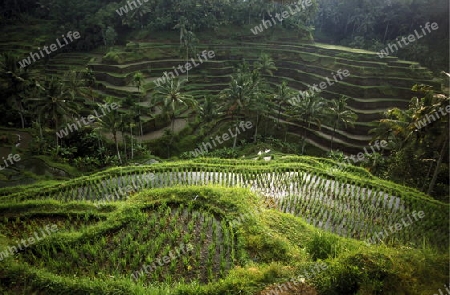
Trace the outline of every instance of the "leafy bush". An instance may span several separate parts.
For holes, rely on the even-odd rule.
[[[333,250],[336,248],[332,246],[337,242],[337,238],[330,235],[326,235],[321,233],[316,233],[310,241],[306,245],[307,252],[309,253],[314,261],[316,261],[319,259],[323,260],[329,258],[333,252]]]
[[[125,51],[130,52],[138,50],[140,46],[140,44],[132,41],[131,41],[126,44],[126,48]]]
[[[212,157],[216,157],[230,159],[236,158],[238,157],[238,153],[235,148],[224,147],[224,148],[212,151],[212,152],[206,154],[207,156]]]
[[[326,270],[326,274],[315,278],[315,283],[318,287],[320,294],[327,295],[356,294],[400,294],[399,285],[391,282],[397,282],[401,281],[392,271],[393,264],[388,257],[382,254],[363,254],[359,253],[346,258],[342,261],[336,262]]]
[[[103,57],[102,61],[109,63],[115,63],[119,64],[122,63],[123,60],[122,59],[119,52],[114,51],[110,51]]]

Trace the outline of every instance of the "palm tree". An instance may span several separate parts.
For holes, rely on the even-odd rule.
[[[87,67],[82,73],[83,73],[83,77],[85,82],[85,87],[88,87],[89,89],[90,98],[94,101],[94,98],[93,94],[92,87],[95,86],[96,79],[94,74],[91,68]]]
[[[264,72],[270,75],[271,76],[273,76],[273,72],[271,71],[277,70],[277,68],[272,58],[268,54],[264,53],[263,53],[254,64],[254,68],[258,70],[259,71]]]
[[[220,98],[224,101],[224,106],[227,111],[227,113],[232,115],[232,120],[236,115],[236,123],[238,123],[238,116],[241,112],[241,110],[245,109],[247,106],[251,96],[250,86],[251,82],[247,73],[240,72],[239,71],[235,77],[231,76],[231,81],[228,88],[222,90],[220,94]],[[236,148],[237,135],[234,139],[233,148]]]
[[[20,117],[21,123],[22,128],[25,128],[25,121],[24,114],[25,112],[23,104],[26,90],[30,86],[29,75],[27,68],[22,68],[18,67],[18,58],[13,55],[8,53],[4,53],[1,57],[0,62],[0,79],[4,81],[6,85],[4,92],[12,107],[14,109],[17,111]]]
[[[445,151],[448,149],[449,133],[448,115],[446,116],[442,116],[443,111],[450,101],[448,96],[441,94],[434,94],[432,89],[423,85],[414,85],[413,90],[425,93],[425,97],[420,100],[417,98],[413,98],[409,109],[411,112],[414,126],[421,126],[420,121],[424,122],[428,118],[434,117],[437,120],[423,127],[421,132],[416,129],[419,137],[417,140],[419,140],[424,143],[428,140],[432,142],[436,150],[440,149],[434,172],[427,190],[427,194],[431,194],[435,185],[441,164],[446,154],[449,153]],[[421,133],[426,133],[422,136],[420,136]]]
[[[269,96],[269,92],[268,87],[264,80],[261,76],[260,71],[255,69],[249,76],[248,93],[249,91],[248,107],[244,110],[248,110],[251,114],[255,114],[255,123],[254,143],[258,142],[257,141],[258,131],[258,127],[260,123],[262,117],[266,117],[269,109],[269,102],[268,98]]]
[[[142,117],[141,118],[142,110],[145,108],[139,104],[134,104],[132,108],[130,109],[133,113],[133,121],[139,124],[138,127],[139,125],[140,133],[139,131],[140,136],[143,136],[143,132]]]
[[[324,117],[324,112],[326,104],[325,100],[323,98],[316,95],[311,95],[313,96],[306,97],[301,100],[289,100],[289,103],[293,106],[289,112],[294,119],[298,119],[304,123],[303,130],[304,130],[303,139],[302,152],[303,154],[306,143],[306,136],[307,128],[310,128],[313,121],[320,129],[322,121]]]
[[[50,126],[54,126],[56,132],[58,131],[60,126],[60,122],[64,120],[78,115],[78,111],[80,110],[81,106],[74,98],[73,92],[66,88],[64,84],[58,78],[51,77],[49,80],[45,81],[43,86],[41,86],[41,92],[38,97],[33,98],[29,98],[26,100],[32,103],[37,111],[39,121],[46,119]],[[58,135],[56,135],[56,146],[58,146]]]
[[[337,100],[332,100],[328,109],[327,109],[330,121],[333,123],[333,134],[331,139],[330,150],[331,152],[333,145],[334,139],[337,127],[338,129],[342,123],[346,129],[347,126],[354,127],[354,123],[357,119],[357,114],[351,110],[348,109],[346,100],[349,98],[343,95]]]
[[[140,133],[142,137],[143,135],[143,129],[141,119],[141,107],[140,102],[141,104],[141,98],[143,94],[140,93],[140,88],[144,79],[144,77],[142,73],[140,72],[138,72],[133,75],[133,84],[136,85],[138,92],[139,99],[139,103],[137,106],[140,130]]]
[[[186,52],[186,62],[188,62],[190,54],[190,52],[194,52],[196,50],[196,46],[195,45],[198,41],[198,40],[195,35],[192,31],[188,31],[184,37],[183,39],[183,43],[180,49],[181,50],[185,50]],[[186,68],[187,75],[186,76],[186,80],[189,81],[189,70],[190,69]]]
[[[207,96],[204,98],[204,102],[203,104],[199,109],[200,115],[204,122],[209,122],[211,121],[221,113],[221,108],[216,106],[214,101],[211,96]]]
[[[390,137],[393,143],[393,147],[398,151],[402,149],[410,140],[414,139],[415,130],[413,114],[412,110],[402,110],[398,108],[394,108],[389,110],[384,113],[384,118],[383,118],[376,122],[378,123],[376,128],[369,130],[369,134],[374,134],[374,139],[381,139],[386,137]]]
[[[277,127],[279,125],[281,114],[283,104],[287,104],[288,100],[295,96],[295,91],[288,87],[286,81],[283,81],[281,85],[278,86],[277,93],[274,97],[276,104],[278,104]]]
[[[162,104],[162,108],[167,114],[171,121],[172,133],[174,132],[174,124],[176,117],[176,112],[179,107],[183,105],[190,107],[197,107],[197,102],[192,96],[188,95],[182,93],[182,84],[185,83],[177,79],[173,79],[166,83],[161,85],[156,88],[155,96],[156,102]]]
[[[423,85],[415,85],[412,90],[421,92],[425,94],[423,98],[414,97],[411,101],[408,110],[402,110],[395,108],[390,110],[385,113],[385,118],[381,119],[377,127],[368,132],[376,134],[374,138],[385,138],[388,133],[393,156],[392,155],[389,167],[389,175],[394,179],[398,179],[401,183],[416,186],[417,183],[424,183],[420,188],[429,194],[433,191],[441,166],[443,160],[448,151],[448,116],[444,116],[435,121],[423,125],[427,118],[431,116],[438,117],[444,106],[448,104],[449,98],[444,95],[434,95],[431,89]],[[417,172],[425,164],[430,162],[427,176]],[[429,180],[429,178],[434,163],[436,163],[433,174]],[[432,152],[437,150],[441,152]]]
[[[180,46],[182,46],[184,38],[184,37],[187,33],[187,29],[188,21],[186,17],[182,16],[181,16],[177,25],[174,26],[174,29],[180,29],[180,38],[179,36],[180,42]]]
[[[85,74],[81,72],[78,72],[74,70],[69,70],[64,73],[63,78],[63,82],[68,91],[69,91],[76,100],[80,102],[84,102],[84,97],[86,97],[86,86],[87,82],[85,80]],[[80,98],[83,97],[83,99]]]
[[[121,128],[121,118],[119,113],[117,109],[113,110],[111,110],[106,114],[98,118],[96,125],[98,126],[96,129],[102,132],[107,132],[112,134],[113,138],[116,148],[116,152],[120,163],[122,163],[121,154],[120,156],[119,146],[117,138],[117,133]],[[99,104],[98,104],[100,108],[103,105]],[[110,98],[108,102],[112,102]]]
[[[186,62],[188,62],[190,52],[192,52],[196,50],[195,44],[199,41],[198,40],[193,32],[187,29],[187,27],[189,23],[187,19],[184,16],[180,17],[179,22],[174,28],[175,29],[180,29],[180,50],[186,52]],[[189,79],[189,71],[187,68],[187,73],[186,78],[188,82]]]

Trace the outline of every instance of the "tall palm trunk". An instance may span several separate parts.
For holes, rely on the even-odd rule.
[[[389,21],[386,27],[385,33],[383,39],[382,43],[383,42],[384,43],[386,39],[390,23]]]
[[[124,154],[126,159],[128,158],[127,153],[127,146],[126,139],[123,129],[123,127],[121,131],[122,136],[122,140],[124,147]]]
[[[38,121],[39,129],[40,139],[43,139],[43,134],[41,122],[41,118],[40,113],[38,117]]]
[[[58,124],[59,126],[57,116],[54,116],[55,123],[55,127],[56,133],[55,131],[56,137],[56,146],[58,146],[58,137],[57,132],[59,131],[58,128]]]
[[[281,106],[281,102],[279,105],[277,120],[277,128],[278,128],[280,121],[282,107]]]
[[[139,121],[140,127],[141,142],[142,144],[143,129],[141,115],[141,107],[139,103]],[[139,102],[140,104],[141,102],[141,96],[139,96]]]
[[[237,138],[237,134],[238,126],[237,128],[238,121],[236,121],[236,136],[234,138],[233,145],[233,149],[236,148]]]
[[[332,151],[334,139],[336,130],[336,124],[337,126],[336,122],[333,127],[333,132],[331,140],[330,148],[330,152]]]
[[[186,62],[188,62],[189,54],[189,50],[187,46]],[[189,81],[189,72],[188,68],[186,68],[187,72],[187,81]]]
[[[442,147],[438,161],[437,161],[433,176],[428,189],[427,193],[429,196],[431,192],[432,192],[436,182],[439,171],[440,166],[444,157],[444,154],[448,144],[448,133],[447,135],[444,139],[444,143]]]
[[[22,129],[26,128],[25,127],[24,117],[22,111],[20,111],[19,114],[20,116]]]
[[[120,155],[119,146],[117,138],[117,135],[115,131],[113,134],[113,137],[115,142],[117,155],[118,155],[119,162],[122,163],[122,160]]]
[[[302,156],[304,153],[304,152],[306,144],[306,140],[307,128],[305,127],[310,126],[310,122],[305,120],[304,123],[305,124],[304,129],[303,135],[302,150],[301,149]]]
[[[130,123],[130,136],[131,134],[130,138],[131,152],[131,159],[135,158],[134,157],[133,139],[132,125]]]
[[[255,131],[254,138],[254,143],[257,143],[258,127],[260,119],[259,120],[260,115],[259,117],[259,112],[257,112],[256,121]]]

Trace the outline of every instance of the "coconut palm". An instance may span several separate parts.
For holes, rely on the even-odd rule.
[[[249,99],[246,110],[248,110],[250,114],[255,114],[255,125],[254,142],[257,143],[258,131],[258,127],[260,123],[262,117],[267,117],[269,110],[269,105],[270,101],[269,96],[270,96],[268,87],[264,80],[261,76],[260,71],[254,69],[249,76],[249,90],[248,88],[249,95]]]
[[[174,29],[180,29],[180,35],[179,40],[180,38],[180,46],[182,46],[184,38],[184,37],[187,33],[187,31],[188,21],[186,17],[182,16],[181,16],[179,20],[177,25],[174,26]]]
[[[189,21],[183,16],[179,18],[179,23],[173,28],[176,29],[180,29],[180,50],[185,52],[186,61],[187,63],[190,55],[190,54],[196,50],[195,44],[199,41],[198,40],[193,32],[189,30],[188,29]],[[189,77],[189,70],[187,70],[186,80],[187,79],[188,81]]]
[[[185,58],[186,56],[186,63],[188,62],[190,55],[193,51],[194,53],[196,49],[196,46],[195,46],[198,41],[198,40],[195,35],[192,31],[188,31],[184,36],[182,45],[180,48],[180,50],[184,50],[186,53]],[[189,70],[190,69],[186,68],[186,78],[187,82],[189,78]]]
[[[141,97],[145,94],[141,94],[140,89],[141,86],[144,80],[144,77],[142,73],[140,72],[138,72],[133,75],[133,81],[132,79],[133,84],[137,87],[139,100],[139,103],[136,107],[138,112],[138,118],[140,129],[140,133],[142,137],[143,135],[143,130],[141,118],[141,107],[140,102],[141,104]]]
[[[251,81],[248,74],[242,72],[238,72],[237,75],[231,77],[231,81],[228,88],[221,90],[220,97],[223,102],[223,106],[227,111],[227,113],[232,115],[232,119],[236,116],[236,123],[238,123],[238,117],[241,113],[242,110],[247,109],[247,105],[251,98]],[[235,148],[237,140],[237,135],[234,138],[233,148]]]
[[[448,116],[442,116],[442,108],[449,103],[449,98],[444,95],[434,95],[432,89],[423,85],[416,85],[413,90],[424,93],[424,98],[413,97],[407,110],[402,110],[395,108],[390,110],[385,113],[385,117],[378,122],[378,126],[370,131],[378,139],[388,138],[392,152],[388,171],[389,175],[392,179],[398,179],[401,183],[414,186],[418,183],[424,183],[420,188],[429,194],[433,191],[439,172],[442,168],[441,164],[446,154],[448,154]],[[417,172],[425,165],[429,165],[427,176]],[[425,121],[432,115],[438,120],[431,122]],[[434,171],[431,176],[431,171],[435,163]],[[439,113],[442,117],[438,118]]]
[[[295,91],[287,86],[287,82],[283,81],[281,85],[278,86],[277,91],[277,92],[274,97],[275,101],[275,102],[278,106],[277,122],[277,126],[279,125],[281,114],[283,104],[284,106],[288,101],[288,100],[295,96]]]
[[[260,71],[260,72],[264,72],[270,75],[271,76],[273,76],[273,71],[277,70],[277,68],[273,60],[270,56],[269,54],[263,53],[254,64],[254,68]]]
[[[74,94],[69,89],[65,87],[64,83],[56,78],[52,77],[48,80],[44,81],[43,85],[40,87],[40,91],[37,97],[27,99],[26,101],[32,103],[38,114],[38,119],[40,122],[43,120],[47,121],[48,125],[55,128],[55,131],[59,131],[60,123],[64,120],[78,116],[78,112],[81,108],[81,104],[74,99]],[[56,135],[56,146],[58,146],[58,135]]]
[[[401,150],[410,140],[414,138],[415,132],[414,121],[413,114],[414,112],[410,110],[402,110],[398,108],[394,108],[389,110],[384,113],[384,117],[377,122],[377,126],[369,131],[369,134],[373,134],[374,138],[381,139],[389,137],[392,144],[394,150]]]
[[[18,67],[18,58],[14,55],[7,53],[3,53],[0,59],[0,79],[3,83],[4,88],[3,92],[5,96],[8,100],[13,109],[17,111],[20,117],[21,123],[22,128],[25,128],[25,119],[24,117],[25,111],[24,107],[25,93],[31,84],[29,74],[26,67],[24,68]]]
[[[304,98],[301,100],[288,100],[292,107],[289,111],[292,118],[297,119],[304,123],[303,130],[304,130],[303,137],[302,154],[304,151],[307,128],[310,128],[312,123],[314,123],[320,128],[325,115],[324,111],[326,106],[326,102],[323,98],[316,95],[312,95]]]
[[[190,95],[182,93],[182,86],[184,82],[177,79],[173,79],[168,82],[159,86],[155,89],[156,91],[154,96],[157,103],[162,105],[163,112],[167,114],[171,121],[171,125],[172,133],[174,132],[174,124],[176,117],[176,112],[180,106],[184,105],[190,107],[197,107],[197,101]]]
[[[448,120],[449,121],[448,115],[443,115],[446,106],[449,104],[450,100],[448,96],[441,94],[434,94],[431,88],[427,87],[424,85],[415,85],[412,90],[423,92],[425,94],[423,99],[414,98],[411,102],[409,110],[411,112],[414,126],[421,126],[420,122],[424,122],[428,119],[434,118],[437,120],[429,123],[419,130],[415,129],[416,139],[423,144],[428,142],[434,146],[434,150],[441,150],[438,154],[435,168],[426,194],[431,194],[435,185],[441,164],[446,154],[448,154],[449,128]]]
[[[221,108],[217,106],[215,102],[212,98],[211,96],[207,96],[204,98],[204,102],[200,108],[199,109],[200,115],[204,122],[209,122],[211,121],[221,113]]]
[[[354,123],[357,119],[357,114],[351,110],[347,106],[347,102],[348,97],[342,95],[338,100],[332,100],[329,107],[327,109],[328,116],[333,125],[333,134],[331,140],[330,147],[330,151],[332,150],[336,129],[342,125],[347,129],[347,126],[354,127]]]
[[[116,152],[120,163],[122,163],[117,136],[117,132],[121,129],[121,118],[119,113],[117,109],[112,109],[106,114],[98,118],[96,125],[97,127],[93,130],[99,130],[100,132],[104,132],[111,133],[116,147]],[[112,102],[112,99],[107,100],[108,103]],[[97,105],[101,108],[103,106],[100,104]]]
[[[64,85],[74,98],[78,102],[82,103],[86,100],[84,99],[87,95],[87,89],[86,87],[87,83],[85,80],[85,74],[82,72],[78,72],[74,70],[69,70],[64,73],[63,77],[63,81]]]

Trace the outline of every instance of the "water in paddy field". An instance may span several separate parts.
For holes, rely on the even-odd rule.
[[[310,224],[344,236],[355,237],[364,237],[376,231],[380,231],[387,226],[397,222],[409,212],[404,203],[399,197],[390,195],[385,192],[350,184],[343,183],[323,177],[302,172],[273,172],[253,174],[218,172],[168,172],[146,173],[138,175],[128,175],[106,178],[95,184],[86,184],[85,186],[70,190],[64,194],[64,201],[75,200],[85,200],[97,202],[103,200],[104,203],[126,199],[130,190],[134,193],[146,188],[153,188],[170,187],[176,185],[200,185],[215,184],[232,187],[239,187],[248,188],[263,198],[272,200],[280,211],[303,217]]]

